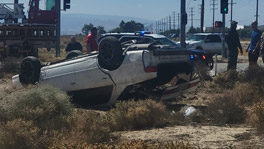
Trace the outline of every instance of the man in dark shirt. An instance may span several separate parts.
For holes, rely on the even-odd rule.
[[[234,69],[236,69],[237,63],[238,52],[238,48],[240,49],[241,55],[243,55],[243,51],[241,46],[239,36],[236,29],[237,27],[237,23],[236,21],[232,21],[230,29],[228,33],[226,41],[227,41],[228,47],[228,52],[227,50],[228,58],[228,63],[227,70]]]
[[[74,36],[71,37],[71,42],[69,43],[68,44],[66,48],[66,52],[69,53],[71,51],[76,50],[80,50],[82,53],[82,49],[83,49],[81,44],[80,43],[76,41]]]
[[[256,65],[257,63],[257,62],[259,55],[260,49],[258,45],[257,47],[257,44],[259,41],[261,37],[262,32],[258,30],[258,25],[257,21],[254,21],[251,25],[251,26],[253,30],[251,36],[251,41],[247,49],[246,48],[246,52],[248,52],[248,55],[249,65]]]

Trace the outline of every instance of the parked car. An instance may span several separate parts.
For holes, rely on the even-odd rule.
[[[221,55],[222,45],[222,35],[218,33],[198,33],[191,35],[189,38],[189,40],[186,40],[186,45],[187,49],[191,50],[196,49],[205,50],[203,51],[210,52],[212,55],[217,54]],[[226,50],[228,48],[226,43],[225,42],[225,46]],[[179,42],[176,44],[180,44]]]
[[[161,46],[163,46],[174,47],[170,49],[177,49],[179,48],[179,44],[169,38],[168,38],[165,36],[157,34],[153,34],[152,32],[148,32],[140,31],[141,32],[129,33],[110,33],[102,34],[98,41],[100,42],[103,38],[111,36],[116,37],[122,43],[128,42],[132,40],[134,40],[139,44],[153,44]],[[192,61],[196,62],[200,64],[205,64],[203,65],[208,66],[209,70],[213,69],[214,65],[214,61],[212,57],[213,55],[212,53],[208,52],[205,51],[200,48],[196,49],[189,49],[193,57]]]
[[[60,61],[42,64],[36,57],[27,57],[22,61],[21,66],[20,74],[16,75],[12,77],[13,83],[16,86],[31,84],[47,84],[68,92],[75,99],[81,100],[86,102],[90,105],[101,105],[108,106],[113,104],[120,98],[131,92],[137,92],[142,94],[160,99],[166,99],[175,97],[178,92],[194,89],[199,82],[199,80],[192,77],[193,68],[192,57],[189,50],[181,49],[182,48],[172,49],[165,47],[156,46],[152,44],[136,44],[132,41],[123,46],[117,38],[110,36],[101,40],[99,46],[99,53],[85,55],[73,53],[74,55]],[[179,74],[183,75],[185,76],[181,78]]]

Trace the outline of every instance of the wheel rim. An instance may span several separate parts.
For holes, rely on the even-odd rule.
[[[21,69],[23,76],[27,79],[32,78],[32,77],[34,74],[33,70],[33,66],[32,63],[25,61],[27,62],[24,62],[22,66],[22,71]]]
[[[113,59],[114,51],[112,50],[114,50],[110,44],[108,43],[107,43],[103,46],[104,48],[100,51],[103,59],[108,62],[112,60]]]

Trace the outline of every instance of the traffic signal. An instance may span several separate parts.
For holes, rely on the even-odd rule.
[[[63,7],[63,8],[66,12],[66,9],[70,9],[70,0],[64,0]]]
[[[223,14],[227,14],[228,12],[228,0],[221,0],[221,13]]]
[[[217,28],[221,28],[223,25],[222,21],[215,21],[215,27]]]

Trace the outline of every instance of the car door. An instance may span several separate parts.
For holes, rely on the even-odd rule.
[[[101,70],[98,66],[97,59],[97,54],[92,56],[82,58],[76,63],[75,68],[75,73],[76,79],[75,90],[71,93],[74,95],[75,99],[81,100],[87,104],[91,105],[95,104],[95,105],[107,103],[111,98],[116,87],[110,76],[102,71]]]
[[[208,51],[212,53],[221,53],[221,39],[219,35],[208,35],[205,40],[205,48],[203,48],[207,50],[205,51]]]
[[[75,71],[75,61],[68,61],[68,62],[53,64],[49,66],[46,66],[41,69],[41,73],[42,75],[40,78],[40,83],[42,83],[47,84],[65,91],[70,91],[74,90],[76,82]]]
[[[84,89],[95,88],[112,85],[114,84],[109,75],[105,73],[98,67],[97,60],[97,55],[81,58],[80,59],[76,64],[75,67],[75,71],[76,81],[75,90],[80,90]]]

